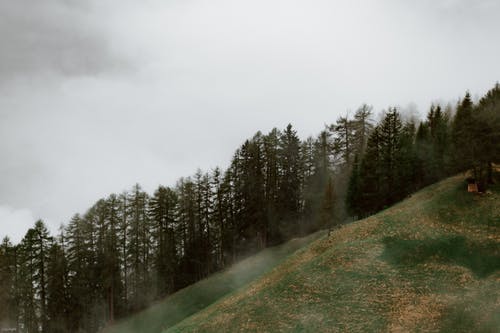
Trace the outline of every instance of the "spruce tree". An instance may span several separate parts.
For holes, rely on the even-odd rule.
[[[339,117],[337,120],[335,125],[331,125],[329,129],[334,136],[334,148],[337,155],[341,156],[341,165],[350,165],[354,154],[356,146],[355,141],[355,123],[346,116],[344,117]]]
[[[357,216],[361,214],[360,206],[361,204],[361,195],[360,172],[360,165],[359,161],[358,154],[356,154],[354,160],[351,174],[349,180],[346,197],[346,206],[348,213],[352,216]]]
[[[365,151],[368,139],[374,127],[372,118],[372,113],[373,107],[366,104],[361,105],[355,113],[353,123],[354,132],[353,141],[355,152],[359,157],[363,156]]]
[[[139,309],[145,306],[152,298],[151,292],[152,278],[150,273],[151,245],[152,240],[151,235],[150,221],[147,213],[148,195],[142,189],[138,183],[133,188],[128,199],[128,213],[130,224],[130,240],[127,254],[130,261],[130,301],[132,308]]]
[[[62,333],[69,331],[67,320],[68,316],[68,310],[67,305],[69,301],[68,296],[68,269],[66,259],[66,254],[62,246],[63,240],[60,240],[60,242],[52,244],[49,250],[48,276],[47,289],[47,313],[49,318],[47,332]],[[61,234],[61,238],[65,237]]]
[[[17,247],[13,245],[8,237],[5,237],[0,245],[0,323],[3,323],[9,327],[19,329],[19,311],[18,288],[17,251]]]
[[[321,208],[319,220],[319,224],[321,228],[326,228],[327,226],[330,230],[334,226],[336,222],[334,218],[335,212],[334,207],[335,209],[335,193],[334,188],[333,181],[332,177],[329,177],[323,193],[321,204]]]
[[[279,222],[278,207],[280,172],[280,142],[281,132],[274,127],[268,134],[263,137],[263,156],[265,167],[264,175],[265,179],[265,189],[264,193],[265,211],[265,221],[267,225],[263,230],[262,242],[265,247],[270,241],[271,245],[276,239],[279,239]]]
[[[469,93],[467,92],[464,98],[457,107],[456,115],[453,120],[452,129],[453,159],[456,171],[465,171],[473,167],[475,157],[477,149],[473,131],[473,104]]]
[[[373,131],[368,140],[365,154],[360,164],[358,186],[360,192],[357,196],[358,200],[357,208],[355,210],[361,217],[366,216],[379,210],[383,207],[383,198],[381,195],[382,180],[383,176],[382,155],[382,142],[379,125]]]
[[[300,191],[301,185],[301,172],[300,139],[290,123],[283,132],[280,139],[279,159],[280,163],[280,173],[278,199],[278,208],[281,230],[286,234],[290,235],[297,232],[297,222],[299,218],[301,197]]]
[[[474,121],[475,125],[474,132],[474,139],[478,142],[477,146],[478,150],[477,159],[476,163],[480,172],[480,184],[484,189],[489,184],[493,183],[493,163],[500,163],[500,85],[498,82],[479,102],[477,110],[474,114]]]
[[[48,324],[47,301],[47,284],[48,280],[47,275],[47,269],[50,257],[49,256],[49,250],[52,244],[53,240],[50,236],[47,228],[42,220],[38,220],[33,228],[34,232],[34,236],[32,240],[33,243],[31,248],[33,259],[32,263],[35,265],[36,272],[33,283],[35,288],[36,288],[39,299],[39,306],[40,326],[42,332],[47,329]]]
[[[397,168],[398,158],[400,157],[401,145],[401,134],[403,126],[400,116],[396,108],[389,108],[385,115],[385,116],[380,125],[380,147],[381,177],[380,190],[379,194],[383,197],[385,202],[386,207],[396,201],[397,195],[396,191],[398,186]]]
[[[174,277],[177,261],[175,234],[175,229],[177,225],[176,217],[177,201],[177,195],[171,188],[160,186],[155,192],[150,201],[149,209],[149,213],[153,222],[153,230],[155,250],[155,260],[157,291],[160,296],[164,296],[172,292],[175,288]]]

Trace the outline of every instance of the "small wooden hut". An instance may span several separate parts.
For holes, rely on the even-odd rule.
[[[467,188],[469,193],[477,193],[478,191],[478,185],[474,178],[469,177],[467,180],[468,188]]]

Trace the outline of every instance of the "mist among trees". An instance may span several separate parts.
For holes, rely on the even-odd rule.
[[[228,169],[198,170],[194,175],[179,179],[173,187],[159,186],[154,193],[146,193],[138,183],[128,191],[100,199],[83,214],[76,214],[55,235],[51,235],[42,220],[36,221],[18,245],[5,238],[0,246],[0,326],[17,328],[18,332],[96,332],[115,319],[128,315],[259,250],[320,229],[331,228],[374,213],[391,205],[423,187],[452,174],[469,170],[481,191],[486,190],[492,176],[492,164],[500,162],[500,87],[497,83],[476,105],[468,94],[455,106],[432,105],[425,120],[416,122],[404,121],[398,108],[388,107],[380,123],[375,123],[371,106],[363,105],[351,116],[339,117],[335,123],[326,126],[317,136],[301,140],[292,125],[265,133],[257,132],[236,150]]]

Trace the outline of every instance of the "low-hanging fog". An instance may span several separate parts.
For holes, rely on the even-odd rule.
[[[493,0],[472,2],[463,0],[417,1],[376,0],[370,1],[240,0],[140,1],[17,0],[0,2],[0,236],[9,235],[16,243],[37,218],[43,218],[53,231],[77,212],[82,212],[96,200],[112,192],[118,193],[138,182],[150,193],[160,184],[173,185],[179,177],[192,174],[198,167],[207,170],[218,165],[225,167],[239,144],[258,130],[263,132],[292,123],[302,138],[319,132],[323,126],[365,102],[373,105],[376,112],[390,105],[415,105],[422,115],[438,96],[453,104],[468,89],[473,96],[485,93],[500,77],[500,45],[498,41],[500,2]]]

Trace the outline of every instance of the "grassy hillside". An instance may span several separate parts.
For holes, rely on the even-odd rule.
[[[463,177],[457,176],[428,187],[402,202],[376,215],[341,228],[301,249],[263,277],[163,332],[274,332],[278,331],[297,332],[500,332],[500,191],[497,185],[489,194],[477,195],[466,193]]]
[[[215,274],[206,279],[181,290],[159,302],[146,310],[136,314],[105,329],[103,333],[158,333],[206,307],[222,297],[238,289],[261,276],[283,261],[289,255],[304,246],[319,238],[325,232],[319,232],[303,238],[294,239],[282,245],[266,249],[255,255],[240,262],[221,272]]]

